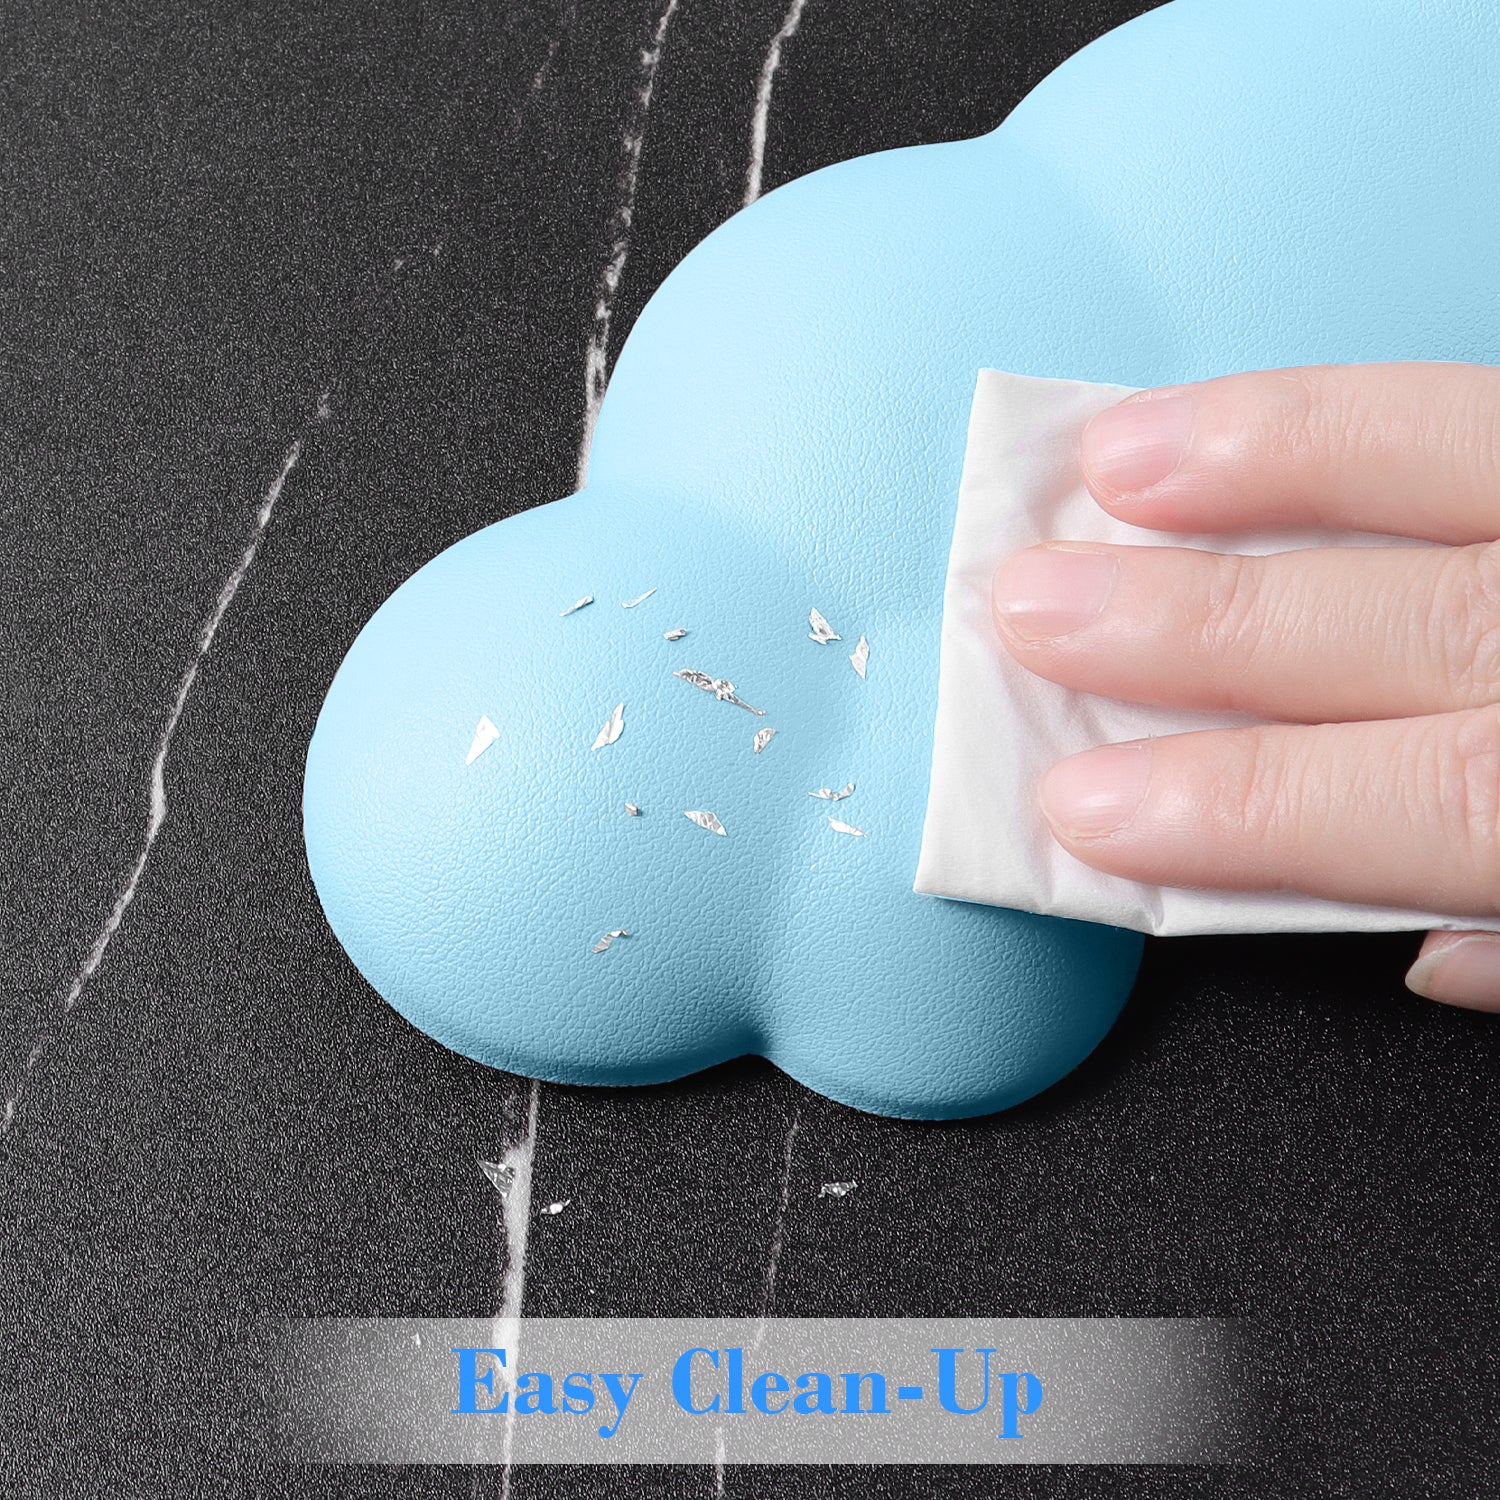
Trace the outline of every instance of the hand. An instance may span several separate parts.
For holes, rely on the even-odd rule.
[[[1055,837],[1079,859],[1110,873],[1160,885],[1294,891],[1339,900],[1492,918],[1500,904],[1500,367],[1403,362],[1266,371],[1143,392],[1095,416],[1082,435],[1081,461],[1090,492],[1112,515],[1138,526],[1189,533],[1322,526],[1438,541],[1442,547],[1318,548],[1250,558],[1179,549],[1054,543],[1012,556],[995,577],[995,617],[1005,645],[1026,668],[1072,688],[1135,701],[1246,712],[1278,721],[1270,726],[1214,730],[1092,750],[1052,767],[1040,795]],[[1500,1011],[1500,934],[1431,932],[1406,980],[1416,993],[1457,1005]]]

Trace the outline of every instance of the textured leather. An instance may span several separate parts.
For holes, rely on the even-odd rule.
[[[304,804],[309,863],[331,926],[371,983],[409,1019],[448,1045],[497,1066],[570,1082],[650,1082],[758,1050],[818,1091],[867,1110],[931,1118],[987,1112],[1025,1099],[1072,1068],[1102,1038],[1128,991],[1141,945],[1133,934],[914,895],[936,696],[941,601],[970,397],[979,367],[1143,386],[1261,366],[1398,358],[1495,359],[1500,352],[1500,78],[1493,11],[1456,0],[1176,0],[1089,45],[1038,87],[994,133],[974,141],[883,153],[821,171],[766,196],[713,234],[670,275],[638,320],[611,376],[585,492],[477,532],[402,585],[364,629],[332,685],[309,752]],[[732,679],[764,721],[671,678],[678,666]],[[589,749],[610,708],[625,700],[625,732],[613,747]],[[817,606],[845,639],[824,647],[807,640],[807,608]],[[463,760],[481,713],[502,732],[473,766]],[[681,817],[686,808],[712,809],[729,831],[720,839]],[[831,807],[804,794],[851,780],[857,794]],[[872,647],[867,682],[845,659],[861,632]],[[863,840],[830,832],[828,811],[868,830]],[[780,732],[761,757],[749,750],[760,724]],[[594,939],[621,926],[632,936],[595,955]],[[565,619],[558,612],[585,593],[599,602]],[[618,607],[653,585],[660,592],[634,611]]]

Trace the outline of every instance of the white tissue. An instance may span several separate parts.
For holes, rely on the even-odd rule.
[[[1186,536],[1144,531],[1115,520],[1091,500],[1077,462],[1079,434],[1091,415],[1131,393],[1130,387],[1025,377],[987,370],[980,372],[973,405],[944,601],[939,692],[929,796],[915,890],[921,893],[1124,927],[1155,935],[1495,928],[1500,923],[1340,903],[1281,893],[1234,893],[1149,886],[1099,872],[1072,857],[1052,838],[1037,804],[1037,785],[1048,767],[1064,756],[1106,743],[1254,721],[1245,717],[1122,703],[1067,689],[1025,671],[1000,644],[991,618],[991,581],[1000,562],[1020,548],[1050,539],[1190,547],[1257,555],[1311,545],[1382,545],[1393,539],[1353,533],[1311,532]]]

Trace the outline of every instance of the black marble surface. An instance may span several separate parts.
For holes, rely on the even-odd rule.
[[[0,1488],[49,1498],[82,1477],[111,1495],[498,1495],[498,1470],[292,1470],[235,1448],[248,1383],[239,1337],[259,1314],[491,1316],[505,1253],[496,1196],[475,1168],[524,1132],[528,1084],[450,1055],[398,1019],[357,976],[325,928],[305,870],[299,823],[301,761],[321,696],[362,621],[415,567],[481,524],[571,490],[584,415],[584,358],[640,69],[664,0],[110,6],[17,0],[0,13],[3,558],[0,562],[0,1076],[15,1113],[0,1141]],[[524,1309],[533,1315],[750,1314],[766,1309],[769,1251],[781,1219],[773,1308],[783,1314],[1242,1314],[1263,1339],[1264,1462],[1246,1471],[516,1469],[510,1495],[1098,1495],[1483,1495],[1499,1488],[1496,1233],[1500,1220],[1500,1026],[1409,998],[1399,982],[1413,939],[1328,939],[1155,943],[1116,1032],[1075,1076],[1021,1110],[965,1125],[919,1126],[854,1115],[751,1060],[663,1089],[541,1091],[534,1200],[571,1199],[568,1212],[531,1223]],[[809,0],[776,79],[765,157],[766,186],[855,153],[982,132],[1071,51],[1146,4]],[[655,80],[611,348],[668,269],[742,201],[756,80],[787,0],[681,0]],[[257,517],[294,444],[297,457],[263,530]],[[860,1181],[847,1200],[817,1197],[831,1178]]]

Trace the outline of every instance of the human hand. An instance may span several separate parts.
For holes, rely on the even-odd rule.
[[[1185,549],[1057,543],[1022,550],[999,568],[994,589],[995,621],[1008,650],[1028,669],[1073,689],[1141,702],[1244,712],[1279,722],[1097,748],[1058,763],[1044,779],[1040,801],[1055,836],[1074,856],[1106,872],[1157,885],[1295,891],[1326,898],[1492,918],[1500,906],[1500,367],[1412,362],[1263,371],[1142,392],[1095,416],[1083,433],[1080,461],[1092,496],[1117,518],[1145,528],[1198,533],[1318,526],[1442,542],[1442,547],[1316,548],[1256,558]],[[1406,981],[1417,993],[1452,1004],[1500,1012],[1500,933],[1430,933]]]

